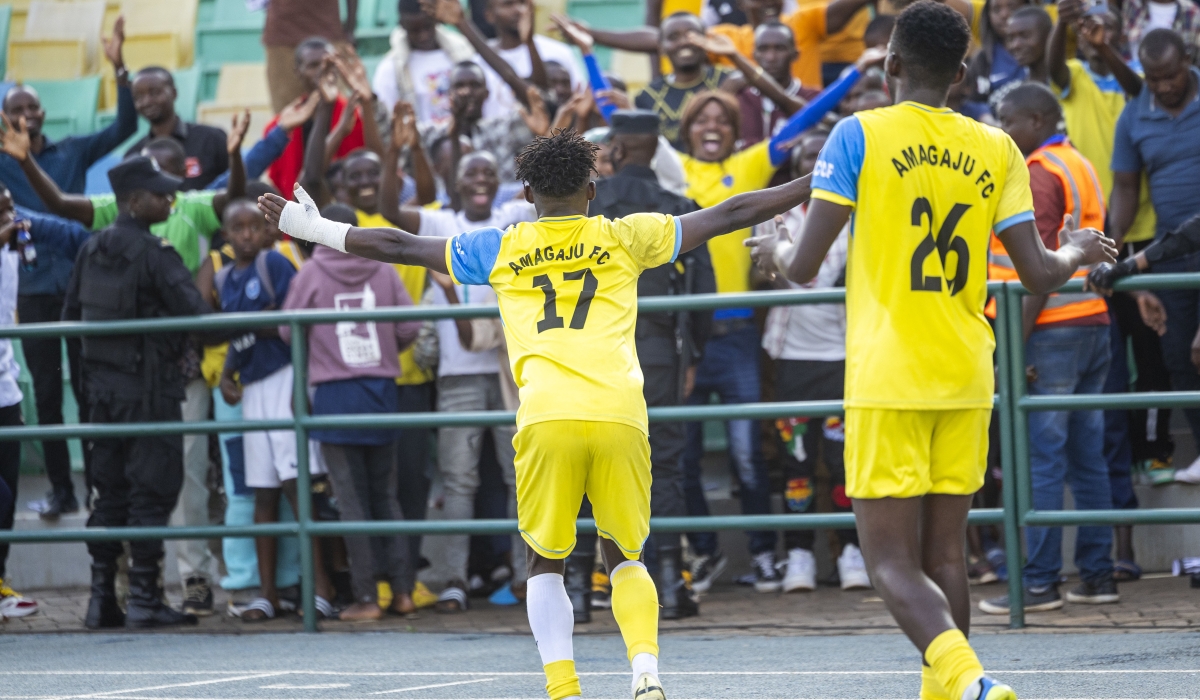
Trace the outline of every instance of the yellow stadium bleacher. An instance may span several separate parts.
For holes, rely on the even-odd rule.
[[[259,140],[267,123],[274,117],[269,101],[269,91],[267,87],[265,65],[261,63],[226,63],[221,66],[214,101],[198,104],[196,121],[228,130],[233,116],[241,113],[244,108],[251,111],[251,121],[244,144],[248,148]]]
[[[8,45],[7,62],[7,79],[16,81],[39,80],[68,80],[80,78],[87,74],[88,64],[86,41],[79,39],[37,39],[11,38]]]
[[[19,34],[14,32],[10,22],[7,70],[9,80],[44,79],[73,79],[95,72],[100,62],[100,32],[106,6],[103,0],[89,0],[78,2],[47,2],[43,0],[32,0],[25,9],[24,25]]]
[[[167,2],[160,0],[122,0],[120,6],[125,19],[127,63],[131,70],[149,65],[161,65],[169,69],[187,67],[193,63],[198,0],[171,0]],[[173,53],[175,65],[168,65],[168,54],[162,54],[156,60],[153,53],[142,54],[135,45],[142,41],[150,44],[150,48],[157,44],[158,50],[165,50],[160,37],[166,34],[177,36],[177,44]],[[146,63],[136,66],[128,60],[130,50],[138,53]]]

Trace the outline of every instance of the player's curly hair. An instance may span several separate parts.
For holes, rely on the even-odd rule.
[[[949,85],[956,74],[968,49],[971,38],[970,28],[961,14],[941,3],[930,0],[920,0],[907,7],[897,18],[891,41],[892,46],[902,59],[904,71],[915,81],[923,85],[936,86]]]
[[[529,185],[536,194],[551,198],[563,198],[573,195],[586,186],[595,168],[598,146],[588,141],[573,129],[557,130],[547,137],[537,137],[516,156],[516,178]]]

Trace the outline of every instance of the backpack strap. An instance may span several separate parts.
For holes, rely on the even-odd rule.
[[[271,249],[264,249],[259,252],[255,259],[255,268],[265,291],[267,291],[272,306],[276,306],[277,297],[275,287],[267,266],[267,259]]]
[[[233,269],[233,265],[223,265],[215,272],[213,281],[214,291],[219,299],[225,282]]]

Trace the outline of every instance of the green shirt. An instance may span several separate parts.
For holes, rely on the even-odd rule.
[[[212,205],[216,192],[210,191],[178,192],[170,216],[166,221],[150,226],[151,233],[167,240],[179,254],[188,270],[195,275],[210,247],[212,235],[222,227]],[[90,196],[94,211],[91,230],[99,230],[110,226],[117,218],[118,210],[114,194]]]

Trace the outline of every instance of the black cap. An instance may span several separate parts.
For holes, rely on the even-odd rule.
[[[162,171],[155,160],[146,156],[135,156],[125,160],[108,171],[108,177],[114,193],[119,197],[137,190],[146,190],[159,194],[174,194],[182,187],[183,179]]]
[[[659,131],[659,117],[657,113],[646,110],[618,110],[611,115],[611,135],[630,134],[652,134],[657,135]]]

